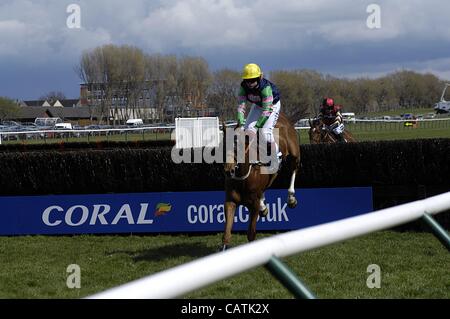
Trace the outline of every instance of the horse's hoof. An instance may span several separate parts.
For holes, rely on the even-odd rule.
[[[260,211],[259,212],[259,216],[262,217],[266,217],[268,213],[268,209],[266,206],[265,209]]]
[[[297,205],[297,203],[298,203],[296,198],[291,198],[293,199],[289,199],[287,205],[288,203],[288,207],[292,209],[293,207],[294,209]]]
[[[219,252],[228,250],[230,248],[229,245],[223,245],[219,248]]]

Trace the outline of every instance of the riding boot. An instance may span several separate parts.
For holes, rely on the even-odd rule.
[[[346,142],[344,138],[343,134],[336,134],[336,135],[338,142],[343,143],[345,143]]]

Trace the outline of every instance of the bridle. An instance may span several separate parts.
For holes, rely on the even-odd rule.
[[[234,167],[230,171],[231,178],[234,180],[241,181],[246,180],[250,175],[254,164],[253,163],[249,163],[249,167],[247,173],[243,176],[235,176],[237,168],[238,170],[239,165],[237,162]],[[251,143],[250,143],[246,146],[244,154],[247,154],[251,145]]]
[[[332,143],[336,142],[336,139],[331,132],[327,129],[320,128],[321,138],[321,139],[324,143],[326,140],[327,139]]]
[[[253,164],[249,164],[249,168],[247,174],[243,176],[237,176],[235,175],[236,171],[237,167],[238,169],[238,164],[236,164],[235,167],[230,170],[230,174],[232,179],[235,180],[242,181],[248,178],[250,175],[252,168]]]

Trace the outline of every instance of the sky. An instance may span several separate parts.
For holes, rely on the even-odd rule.
[[[50,91],[61,91],[69,98],[78,98],[80,81],[74,69],[79,62],[82,52],[106,44],[135,45],[147,53],[172,54],[179,56],[200,56],[206,59],[212,71],[224,68],[239,70],[247,63],[258,63],[266,74],[273,70],[310,69],[340,77],[376,77],[404,69],[433,73],[443,79],[450,80],[450,0],[284,0],[126,0],[0,0],[0,95],[21,100],[37,99]],[[74,4],[80,11],[72,10]]]

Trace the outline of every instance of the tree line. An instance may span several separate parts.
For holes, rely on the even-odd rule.
[[[126,120],[129,116],[146,118],[149,114],[141,114],[146,107],[155,110],[153,116],[163,121],[172,121],[178,113],[184,116],[203,114],[191,112],[211,108],[216,109],[218,115],[226,119],[235,119],[238,89],[241,81],[240,70],[224,69],[211,71],[206,60],[201,57],[178,57],[174,55],[149,54],[137,47],[131,46],[104,45],[83,52],[75,69],[82,82],[91,89],[96,89],[99,93],[88,96],[80,96],[81,99],[89,97],[88,101],[94,117],[108,119],[112,113],[116,119]],[[439,100],[444,84],[442,80],[430,73],[423,74],[403,69],[378,78],[339,78],[312,70],[275,70],[264,75],[279,87],[281,94],[282,109],[293,121],[315,115],[324,96],[333,97],[337,103],[342,105],[345,111],[354,112],[358,114],[399,109],[432,107]],[[16,109],[4,107],[5,111],[0,116],[4,118]]]
[[[283,108],[291,109],[293,117],[298,118],[315,115],[324,96],[333,97],[336,103],[342,105],[345,111],[354,112],[358,114],[385,111],[415,108],[431,108],[439,99],[445,84],[442,80],[430,73],[423,74],[407,70],[397,71],[375,79],[365,78],[348,79],[335,77],[310,70],[296,70],[292,71],[276,71],[271,73],[271,77],[278,86],[283,95],[282,100]]]
[[[178,57],[174,55],[147,54],[137,47],[125,46],[105,45],[83,53],[77,68],[78,74],[83,82],[88,84],[97,83],[102,85],[103,95],[99,107],[100,114],[104,116],[113,108],[114,113],[120,108],[113,100],[118,91],[125,97],[122,108],[138,109],[140,100],[144,95],[149,105],[156,109],[160,119],[165,117],[165,111],[177,109],[194,109],[214,108],[226,119],[233,119],[236,113],[237,95],[240,82],[240,70],[225,69],[210,71],[207,61],[200,57]],[[403,69],[378,78],[339,78],[311,70],[277,70],[265,75],[280,88],[283,109],[293,121],[315,115],[324,96],[333,97],[337,103],[342,105],[345,111],[351,111],[359,114],[380,111],[399,109],[432,107],[439,99],[444,83],[441,79],[430,73],[423,74]]]

